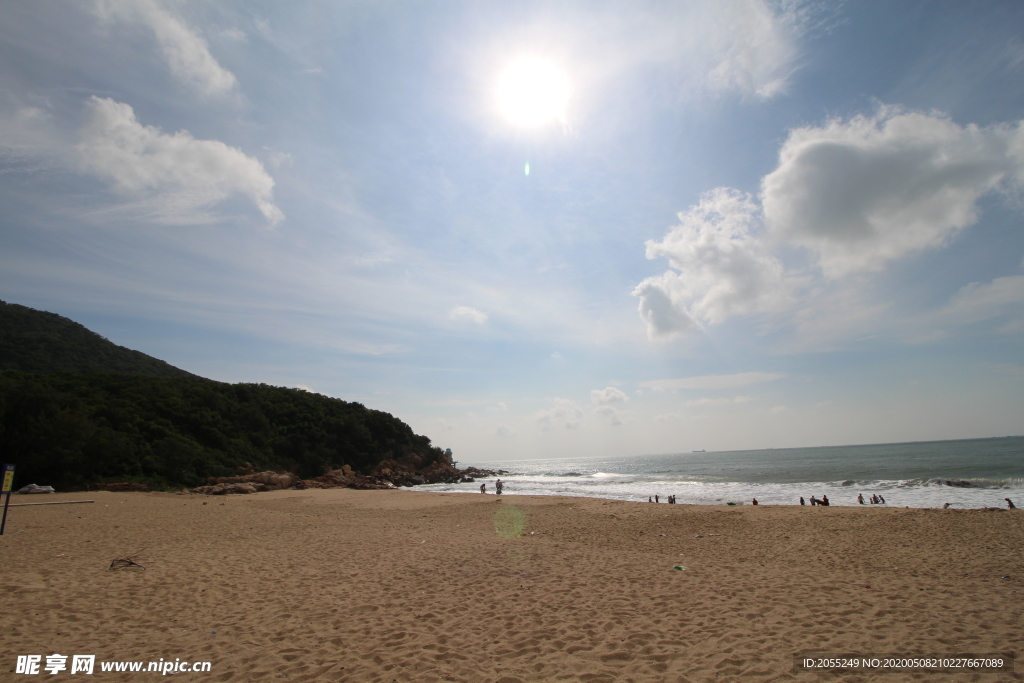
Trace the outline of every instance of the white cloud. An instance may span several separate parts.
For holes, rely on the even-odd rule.
[[[620,402],[628,402],[629,398],[624,392],[614,387],[607,387],[602,390],[594,390],[590,391],[591,401],[594,405],[602,405]]]
[[[777,380],[786,376],[784,373],[752,372],[746,372],[727,375],[707,375],[676,379],[651,380],[639,383],[641,387],[659,390],[674,389],[730,389]]]
[[[697,205],[679,214],[680,223],[672,228],[660,243],[652,240],[646,243],[646,256],[650,259],[665,257],[675,270],[642,281],[632,293],[640,299],[639,312],[647,324],[649,337],[669,336],[694,330],[706,323],[717,323],[732,315],[777,309],[786,304],[789,297],[788,287],[781,262],[770,253],[770,248],[753,232],[759,223],[757,206],[750,196],[728,188],[718,188],[703,195]]]
[[[76,146],[80,168],[111,181],[120,192],[139,198],[156,218],[171,221],[182,220],[197,211],[217,203],[236,193],[248,196],[272,225],[284,217],[272,198],[273,180],[259,161],[219,141],[194,139],[186,130],[167,135],[157,128],[139,123],[131,106],[106,98],[91,97],[87,105],[90,117],[80,132],[80,143]]]
[[[629,27],[629,44],[613,53],[617,59],[626,54],[638,61],[659,65],[673,65],[696,74],[698,83],[713,90],[736,92],[763,97],[770,97],[783,92],[798,54],[797,41],[808,23],[802,19],[808,8],[800,3],[779,3],[762,0],[708,0],[695,2],[653,5],[656,9],[644,11],[649,5],[634,3],[629,6],[630,16],[614,16],[617,26]]]
[[[594,413],[604,419],[610,426],[620,426],[624,423],[622,413],[612,405],[601,405],[594,409]]]
[[[577,428],[584,417],[584,411],[577,403],[569,399],[555,398],[551,408],[538,414],[537,420],[545,431],[549,430],[554,425],[561,425],[570,430]]]
[[[690,407],[722,406],[748,403],[754,399],[748,396],[737,396],[732,398],[703,398],[687,401],[685,406]]]
[[[973,324],[1007,315],[1015,315],[1019,319],[1024,317],[1024,276],[1008,276],[995,279],[988,283],[969,283],[952,296],[947,304],[939,309],[910,322],[911,327],[916,330],[911,336],[910,341],[922,343],[941,338],[946,334],[945,330],[951,327]],[[1016,331],[1016,326],[1012,325],[1006,331]]]
[[[487,314],[469,306],[457,306],[449,312],[449,318],[458,321],[467,320],[479,325],[483,325],[488,319]]]
[[[162,54],[175,78],[207,95],[225,94],[236,85],[236,78],[231,72],[221,66],[209,51],[206,41],[191,27],[168,11],[159,3],[154,0],[96,0],[97,12],[102,19],[142,24],[152,31]]]
[[[1019,185],[1024,177],[1024,134],[1019,126],[960,126],[944,116],[902,112],[884,107],[875,116],[832,121],[821,127],[807,127],[792,131],[781,149],[779,166],[762,180],[762,203],[767,226],[773,237],[814,250],[826,275],[836,278],[860,270],[878,269],[887,262],[924,249],[944,246],[962,229],[978,220],[978,198],[1009,183]]]
[[[714,3],[720,20],[710,24],[722,23],[721,18],[726,19],[730,30],[726,32],[710,31],[717,44],[714,48],[718,62],[709,72],[709,81],[713,87],[756,94],[762,97],[771,97],[784,91],[796,52],[793,27],[786,14],[770,4],[759,0],[733,0]]]

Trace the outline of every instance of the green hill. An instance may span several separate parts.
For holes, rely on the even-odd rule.
[[[226,384],[198,377],[141,353],[119,347],[65,317],[4,303],[0,312],[0,462],[15,464],[18,486],[34,482],[63,489],[87,487],[103,481],[132,480],[159,487],[197,486],[210,476],[228,476],[247,463],[261,470],[288,470],[304,478],[318,477],[328,467],[337,469],[346,464],[364,475],[384,459],[404,459],[423,467],[442,458],[442,452],[396,417],[355,403],[298,390],[259,384]]]
[[[80,372],[85,373],[116,373],[157,377],[187,377],[192,375],[163,361],[134,350],[119,346],[91,331],[82,325],[60,315],[0,301],[0,370],[15,370],[32,373]]]

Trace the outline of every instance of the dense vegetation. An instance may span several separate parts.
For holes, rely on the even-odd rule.
[[[232,475],[247,462],[259,469],[288,470],[304,478],[320,476],[325,468],[347,465],[364,474],[383,459],[416,455],[424,466],[442,457],[427,437],[416,435],[408,425],[389,414],[309,392],[259,384],[225,384],[194,376],[155,358],[116,345],[67,318],[0,301],[0,462],[15,464],[18,486],[33,482],[62,489],[86,487],[102,481],[135,480],[163,487],[200,485],[207,477]]]
[[[116,345],[78,323],[56,314],[0,301],[0,370],[18,370],[31,373],[77,372],[90,373],[120,373],[159,377],[188,377],[192,375],[163,361],[134,350]]]
[[[289,470],[306,479],[322,474],[325,466],[338,468],[345,464],[364,474],[383,459],[419,455],[426,464],[442,456],[427,437],[416,435],[408,425],[387,413],[305,391],[258,384],[224,384],[200,378],[158,378],[123,375],[89,375],[73,373],[43,375],[0,371],[0,459],[17,466],[17,481],[77,489],[101,481],[132,479],[164,486],[195,486],[207,477],[236,474],[236,468],[248,462],[260,469]]]

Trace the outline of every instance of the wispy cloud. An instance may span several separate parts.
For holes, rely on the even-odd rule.
[[[80,131],[81,142],[77,146],[79,168],[110,181],[116,190],[139,201],[143,207],[160,220],[171,222],[194,220],[194,212],[210,207],[236,193],[250,197],[264,217],[273,225],[283,219],[283,214],[273,201],[272,193],[274,182],[259,161],[237,149],[215,140],[198,140],[185,130],[168,135],[155,127],[141,124],[130,105],[107,98],[91,97],[87,105],[89,118]]]
[[[549,430],[554,426],[561,426],[568,430],[572,430],[578,428],[584,416],[584,410],[573,400],[562,398],[554,398],[550,409],[538,413],[536,417],[537,421],[545,431]]]
[[[469,321],[481,326],[488,321],[488,314],[469,306],[458,306],[449,311],[449,319],[457,321]]]
[[[155,0],[96,0],[95,6],[98,14],[103,20],[140,24],[151,30],[162,54],[172,74],[178,81],[207,95],[220,95],[231,91],[237,83],[235,76],[221,65],[211,54],[207,43],[196,30]]]
[[[730,389],[777,380],[787,376],[783,373],[753,372],[745,372],[728,375],[707,375],[676,379],[653,380],[640,382],[639,386],[656,390],[679,389]]]

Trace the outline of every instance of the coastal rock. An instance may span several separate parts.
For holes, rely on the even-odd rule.
[[[198,493],[208,495],[249,494],[268,490],[267,485],[257,482],[252,483],[220,483],[212,485],[198,487],[192,490],[193,493]]]
[[[278,490],[292,487],[299,481],[299,477],[291,473],[286,472],[278,473],[269,471],[254,473],[231,477],[219,477],[210,479],[207,484],[239,484],[246,483],[261,484],[264,488],[259,490]]]

